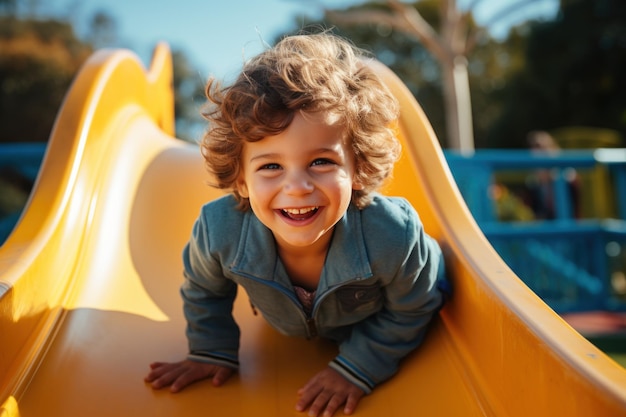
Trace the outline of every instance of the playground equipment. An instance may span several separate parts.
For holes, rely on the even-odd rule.
[[[519,150],[478,150],[471,157],[447,150],[446,158],[460,190],[474,218],[489,241],[512,269],[530,288],[559,313],[586,312],[591,311],[626,312],[626,292],[621,284],[626,270],[626,169],[626,149],[597,149],[593,150],[563,150],[550,154]],[[493,190],[495,186],[523,187],[539,170],[547,173],[550,180],[549,188],[554,206],[554,218],[531,221],[508,221],[498,218]],[[566,179],[576,169],[579,188],[578,205],[582,207],[575,210]],[[575,218],[575,211],[581,212],[581,218]]]
[[[234,314],[242,329],[241,372],[221,388],[212,387],[210,381],[200,382],[177,394],[153,390],[142,381],[152,360],[179,360],[187,352],[178,288],[182,281],[180,253],[202,204],[221,194],[205,185],[206,177],[197,147],[173,138],[173,95],[171,89],[171,55],[163,43],[156,50],[148,73],[131,51],[100,51],[90,58],[74,82],[59,113],[34,190],[19,223],[0,250],[0,416],[163,416],[167,415],[274,416],[303,415],[294,410],[297,389],[335,355],[335,347],[323,341],[286,338],[273,331],[260,317],[254,316],[243,292],[237,298]],[[423,346],[405,360],[399,373],[361,401],[357,416],[617,416],[626,414],[626,371],[578,334],[545,304],[508,268],[480,231],[460,195],[427,119],[402,82],[380,63],[370,62],[402,104],[398,128],[405,152],[384,192],[407,197],[420,213],[427,231],[442,243],[455,293],[434,323]]]

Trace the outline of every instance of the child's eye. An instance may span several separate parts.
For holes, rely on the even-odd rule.
[[[267,163],[269,164],[265,164],[259,167],[259,170],[276,170],[281,168],[279,164],[275,163]]]
[[[314,160],[311,164],[311,166],[320,166],[324,165],[335,164],[335,162],[329,159],[325,158],[321,158]]]

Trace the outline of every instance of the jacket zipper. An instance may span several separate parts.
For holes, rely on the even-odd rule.
[[[306,320],[307,326],[307,330],[308,334],[307,338],[309,339],[314,338],[318,335],[317,326],[314,318],[309,316]]]
[[[303,319],[306,325],[307,339],[315,338],[318,334],[317,323],[315,319],[315,315],[322,301],[329,295],[337,289],[343,286],[359,280],[355,279],[348,281],[327,290],[314,304],[310,316],[306,314],[302,308],[300,303],[292,292],[288,291],[281,286],[272,282],[261,280],[251,276],[247,276],[248,279],[270,286],[286,296],[292,303]],[[254,315],[258,314],[257,310],[253,303],[250,300],[250,304]]]
[[[292,303],[300,315],[304,322],[307,334],[307,339],[315,338],[318,334],[316,321],[313,317],[313,311],[310,317],[304,312],[299,301],[295,297],[293,293],[288,291],[281,286],[275,283],[257,279],[251,276],[246,277],[256,282],[260,282],[273,288],[287,297]],[[258,314],[257,310],[251,300],[250,303],[254,316]]]
[[[307,318],[307,324],[309,333],[313,335],[310,337],[316,337],[318,334],[317,324],[314,318],[319,308],[319,306],[325,298],[326,298],[332,293],[343,286],[348,285],[356,281],[360,281],[357,279],[353,279],[330,288],[319,297],[316,301],[313,306],[310,317]],[[298,309],[304,313],[301,308]]]

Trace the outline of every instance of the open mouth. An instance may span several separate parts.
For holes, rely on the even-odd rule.
[[[295,208],[281,209],[280,211],[283,216],[293,220],[301,221],[309,219],[315,215],[318,211],[320,207],[307,207],[305,208]]]

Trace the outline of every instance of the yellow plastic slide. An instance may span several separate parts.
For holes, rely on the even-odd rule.
[[[295,416],[296,391],[335,354],[335,346],[323,341],[291,339],[280,335],[252,312],[244,293],[236,301],[235,316],[242,328],[241,372],[219,389],[206,380],[178,394],[154,390],[142,381],[152,360],[181,360],[187,351],[178,287],[182,281],[181,252],[201,205],[220,194],[206,185],[207,176],[197,147],[173,138],[173,94],[171,88],[171,56],[166,45],[158,45],[148,73],[129,51],[99,51],[88,61],[73,84],[59,114],[35,188],[19,224],[0,251],[0,417],[81,416]],[[407,196],[419,211],[429,233],[438,239],[445,248],[455,294],[434,323],[424,345],[405,360],[399,373],[361,401],[356,416],[626,416],[626,371],[581,337],[539,299],[511,271],[486,241],[463,203],[429,123],[405,86],[384,65],[371,63],[401,102],[402,114],[398,124],[405,152],[385,193]]]

